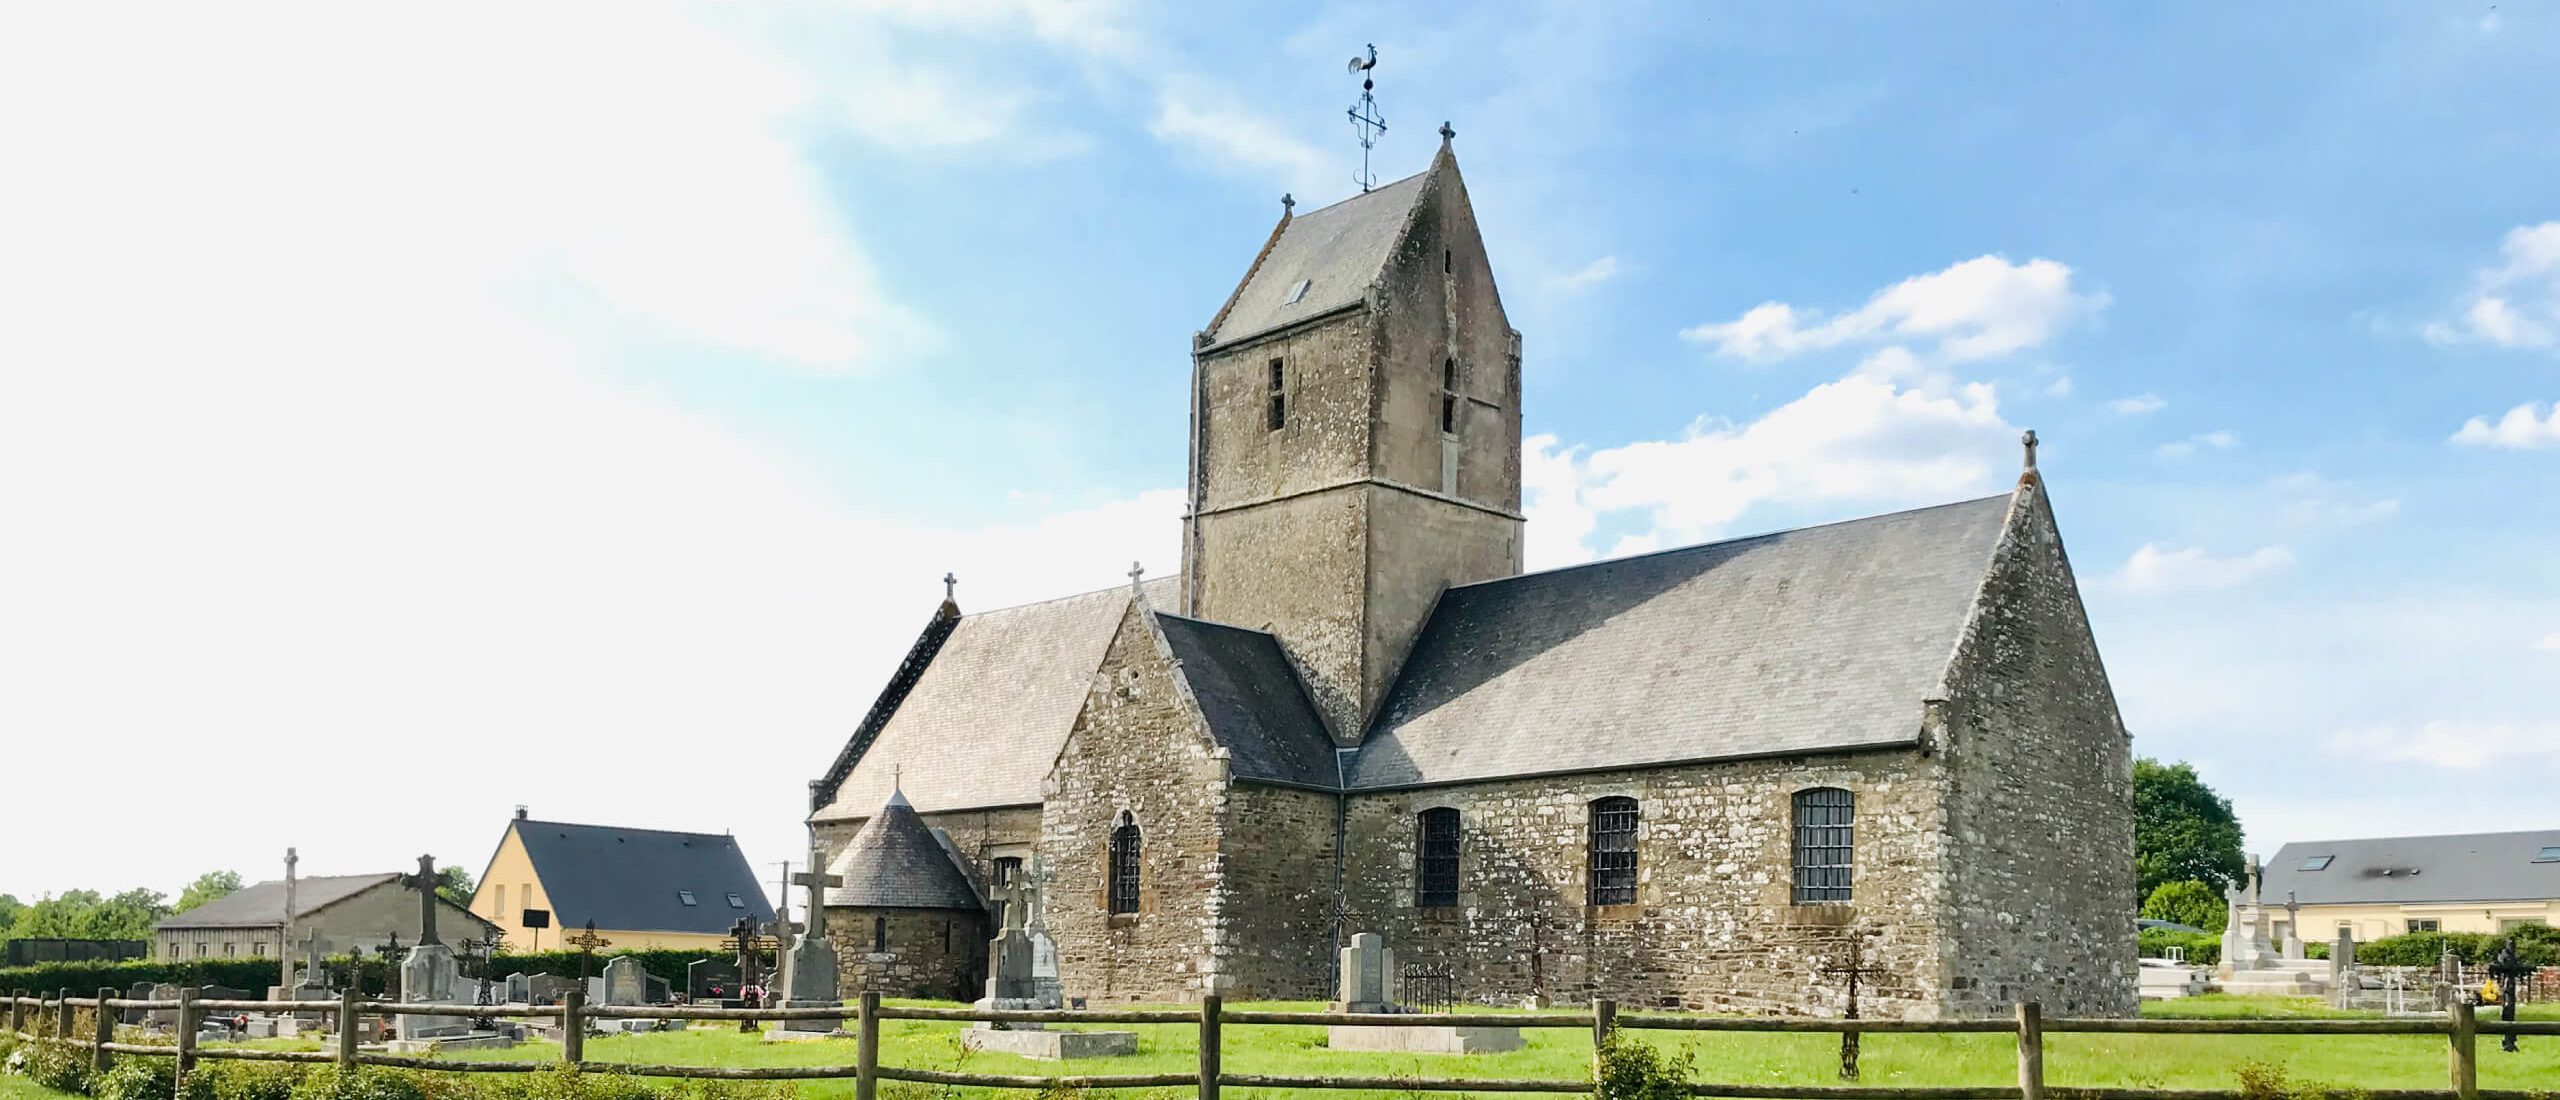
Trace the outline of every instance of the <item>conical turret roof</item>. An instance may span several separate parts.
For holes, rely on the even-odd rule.
[[[870,818],[835,861],[830,872],[844,877],[844,885],[827,891],[828,906],[970,910],[984,909],[976,890],[946,848],[899,791],[894,790],[886,804]]]

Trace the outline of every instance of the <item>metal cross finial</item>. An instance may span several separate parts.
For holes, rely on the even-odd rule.
[[[946,587],[946,601],[951,602],[956,600],[956,585],[957,581],[956,574],[948,572],[942,580]]]
[[[1365,57],[1355,56],[1348,64],[1348,72],[1363,75],[1362,92],[1359,101],[1345,112],[1354,125],[1363,151],[1362,169],[1355,178],[1363,193],[1370,192],[1376,181],[1370,169],[1370,153],[1378,137],[1387,130],[1386,121],[1378,110],[1373,94],[1374,79],[1366,75],[1374,70],[1378,60],[1376,47],[1369,43]]]
[[[2024,432],[2021,440],[2024,450],[2024,468],[2031,471],[2037,469],[2037,458],[2036,453],[2039,441],[2036,433],[2031,429]]]

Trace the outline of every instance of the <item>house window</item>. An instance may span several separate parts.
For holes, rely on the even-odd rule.
[[[1853,794],[1838,788],[1812,788],[1794,794],[1793,863],[1793,902],[1798,905],[1845,904],[1852,900]]]
[[[697,905],[697,898],[693,892],[679,889],[678,894],[681,905],[688,907],[693,907]]]
[[[236,955],[236,950],[237,944],[234,942],[227,942],[223,945],[225,957],[232,957]]]
[[[939,931],[940,935],[940,950],[945,954],[949,954],[952,949],[952,936],[953,922],[947,919],[941,922]]]
[[[734,909],[745,909],[746,906],[740,895],[734,893],[730,893],[726,895],[729,906]]]
[[[2334,855],[2319,855],[2306,858],[2299,870],[2305,872],[2316,872],[2326,870],[2334,861]]]
[[[1599,906],[1634,904],[1636,898],[1637,876],[1637,836],[1639,816],[1637,800],[1624,796],[1599,799],[1589,805],[1589,904]]]
[[[885,917],[874,917],[871,953],[879,954],[888,952],[887,939],[887,923]]]
[[[1417,869],[1417,905],[1426,908],[1454,907],[1459,903],[1461,813],[1455,808],[1439,807],[1422,811],[1418,819],[1420,852]]]
[[[2407,921],[2406,931],[2410,933],[2431,932],[2441,932],[2441,921],[2437,919],[2412,919]]]
[[[1268,362],[1267,403],[1267,430],[1279,430],[1285,425],[1286,413],[1285,375],[1283,361],[1275,358]]]
[[[1311,286],[1311,279],[1301,279],[1292,286],[1285,298],[1283,305],[1294,305],[1302,302]]]
[[[1124,810],[1111,836],[1108,899],[1108,912],[1113,915],[1137,913],[1139,906],[1139,881],[1142,846],[1141,831],[1130,814]]]
[[[2547,846],[2539,849],[2532,862],[2537,863],[2560,863],[2560,846]]]
[[[1454,435],[1457,431],[1455,414],[1458,398],[1456,390],[1457,375],[1454,358],[1444,360],[1443,391],[1441,400],[1440,429],[1445,434]]]
[[[265,957],[265,945],[262,941],[253,944],[253,955],[260,957]]]
[[[199,941],[195,946],[195,955],[200,958],[209,955],[209,945]]]

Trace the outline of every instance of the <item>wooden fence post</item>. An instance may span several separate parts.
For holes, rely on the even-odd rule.
[[[573,1066],[583,1063],[584,1043],[586,1026],[583,1017],[584,987],[580,985],[570,987],[562,991],[562,1061]]]
[[[2021,1100],[2043,1100],[2045,1093],[2043,1063],[2043,1034],[2039,1003],[2028,1001],[2017,1004],[2015,1009],[2017,1025],[2017,1062]]]
[[[1592,1035],[1594,1046],[1592,1071],[1595,1088],[1603,1079],[1602,1051],[1609,1041],[1615,1030],[1616,1003],[1611,999],[1595,996],[1592,1001],[1593,1019]]]
[[[197,990],[193,987],[181,987],[178,991],[178,1005],[175,1022],[176,1032],[175,1074],[173,1081],[173,1095],[185,1095],[183,1090],[187,1077],[194,1067],[197,1031],[199,1024],[199,1011],[194,1005]]]
[[[74,1007],[72,1003],[72,990],[68,988],[58,990],[56,1003],[55,1040],[63,1042],[71,1042],[74,1030]]]
[[[19,999],[23,992],[12,988],[8,993],[8,1009],[7,1014],[8,1028],[12,1038],[16,1038],[21,1029],[23,1014]]]
[[[102,1073],[108,1068],[110,1056],[106,1046],[114,1040],[114,1017],[107,1002],[117,994],[113,988],[101,988],[98,993],[93,1033],[94,1041],[91,1052],[91,1067],[93,1074]]]
[[[341,1071],[350,1070],[355,1066],[361,1017],[359,1009],[359,993],[352,983],[341,992],[335,1025],[336,1033],[333,1037],[335,1045],[335,1063]]]
[[[1221,1069],[1221,1032],[1222,998],[1215,994],[1207,994],[1202,1001],[1197,1043],[1199,1079],[1197,1095],[1200,1100],[1219,1100]]]
[[[876,1100],[880,1034],[879,1017],[880,998],[877,990],[866,990],[859,995],[858,1008],[856,1080],[856,1100]]]
[[[2476,1100],[2478,1093],[2476,1054],[2476,1021],[2474,1005],[2458,997],[2451,1007],[2449,1032],[2450,1044],[2450,1082],[2452,1090],[2461,1100]]]

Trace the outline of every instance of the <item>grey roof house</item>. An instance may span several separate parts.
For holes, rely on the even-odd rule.
[[[420,934],[417,894],[401,883],[401,872],[297,878],[294,887],[293,934],[297,949],[304,936],[316,929],[331,954],[383,946],[397,936],[400,943],[416,943]],[[162,959],[277,957],[284,949],[285,883],[281,880],[262,881],[157,923],[153,932],[153,954]],[[436,901],[439,938],[449,943],[490,934],[492,924],[441,898]]]

